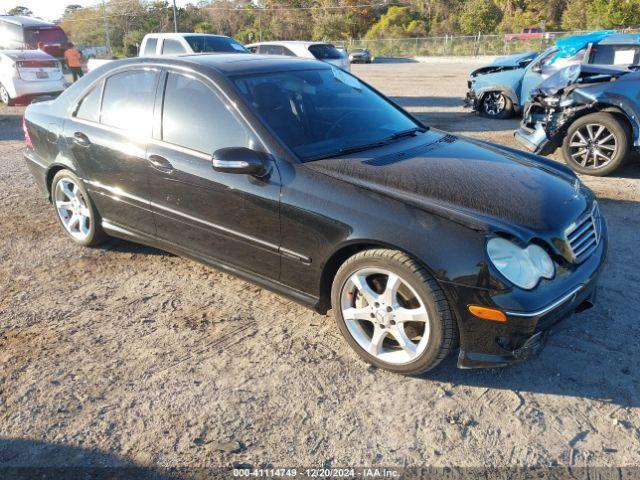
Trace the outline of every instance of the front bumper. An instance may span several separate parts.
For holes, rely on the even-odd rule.
[[[466,108],[470,108],[474,111],[478,111],[478,98],[477,98],[475,93],[471,88],[470,81],[468,85],[469,89],[466,94],[464,101],[464,107]]]
[[[544,152],[549,149],[550,143],[544,128],[540,123],[536,123],[533,129],[522,126],[514,132],[515,139],[528,150],[537,154],[544,154]]]
[[[607,248],[607,226],[603,224],[602,238],[598,247],[591,256],[572,273],[540,285],[535,289],[528,292],[516,289],[494,294],[475,290],[469,287],[456,287],[447,294],[456,297],[455,303],[466,308],[457,310],[460,335],[460,351],[458,359],[458,368],[474,368],[503,366],[535,356],[542,350],[546,337],[553,326],[592,306],[595,302],[597,280],[605,263]],[[473,304],[490,306],[501,310],[506,314],[507,322],[497,322],[478,318],[469,313],[466,307]]]

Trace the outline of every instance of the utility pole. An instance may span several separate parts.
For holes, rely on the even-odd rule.
[[[174,32],[178,33],[177,20],[177,13],[176,2],[177,1],[173,0],[173,12],[174,28]]]
[[[102,7],[103,13],[104,27],[106,40],[107,52],[109,57],[113,56],[112,55],[111,45],[110,40],[109,30],[108,17],[107,19],[105,0],[102,0]]]

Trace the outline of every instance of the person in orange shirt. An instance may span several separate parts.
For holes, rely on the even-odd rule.
[[[81,66],[81,60],[82,56],[81,52],[74,47],[73,43],[68,43],[67,48],[64,53],[64,57],[67,64],[73,76],[74,83],[79,78],[83,76],[83,72]]]

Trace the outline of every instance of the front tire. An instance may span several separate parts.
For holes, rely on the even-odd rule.
[[[580,117],[570,127],[563,141],[562,150],[564,160],[573,170],[583,174],[598,176],[605,176],[611,173],[621,166],[629,155],[631,136],[628,128],[617,116],[607,113],[599,112]]]
[[[502,92],[496,91],[488,92],[482,96],[480,108],[480,113],[485,117],[497,119],[503,119],[510,118],[514,113],[513,103],[509,97]]]
[[[101,219],[96,209],[80,179],[69,170],[63,169],[55,175],[51,185],[51,196],[58,221],[67,235],[76,243],[83,246],[97,246],[105,240],[106,235],[101,226]]]
[[[453,350],[457,341],[457,325],[443,292],[431,275],[412,258],[399,251],[387,249],[371,249],[359,253],[349,258],[340,268],[335,276],[332,288],[332,306],[338,327],[349,345],[366,361],[374,366],[400,374],[413,375],[433,369]]]

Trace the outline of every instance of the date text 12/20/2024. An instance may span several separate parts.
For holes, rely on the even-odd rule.
[[[251,469],[233,468],[233,477],[273,478],[400,478],[400,471],[392,468],[365,468],[279,468]]]

